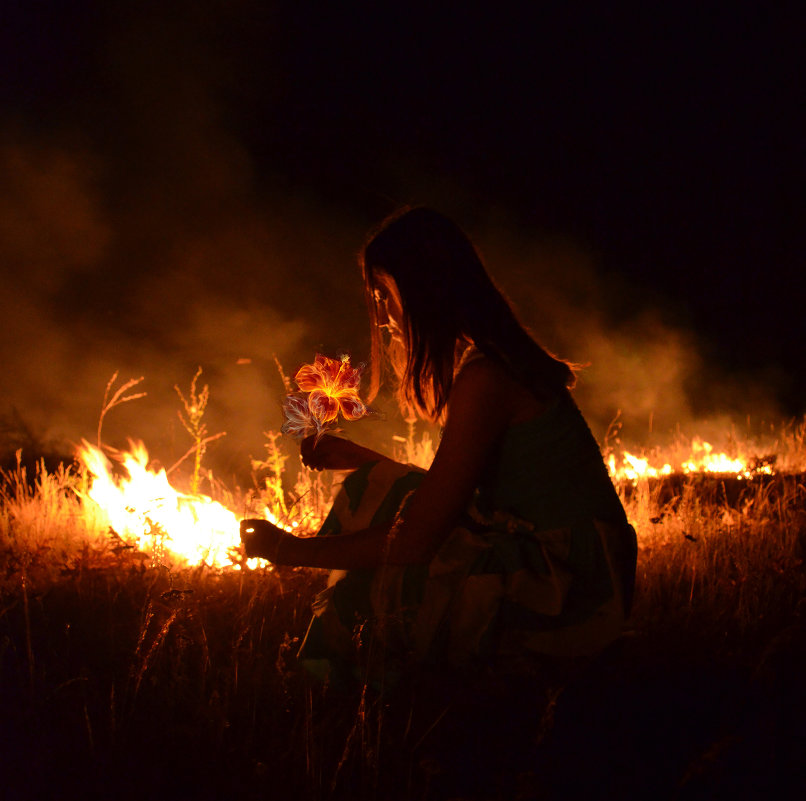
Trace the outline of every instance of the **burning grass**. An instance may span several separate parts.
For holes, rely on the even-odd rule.
[[[190,559],[172,550],[168,526],[141,511],[146,533],[129,531],[92,502],[93,470],[79,463],[29,475],[22,465],[3,474],[0,495],[0,781],[6,797],[167,797],[543,798],[586,792],[596,797],[706,797],[713,792],[745,791],[751,778],[770,795],[800,771],[805,707],[801,671],[806,653],[802,624],[806,579],[803,562],[806,539],[806,451],[803,425],[785,429],[759,469],[730,475],[679,471],[618,477],[617,484],[639,538],[638,588],[630,632],[600,658],[586,664],[544,665],[527,676],[421,676],[380,697],[368,687],[338,688],[317,685],[303,675],[293,656],[305,629],[311,600],[325,581],[322,571],[249,566],[225,548],[218,562],[207,552]],[[235,518],[259,512],[300,530],[315,530],[327,505],[331,489],[305,470],[290,488],[278,436],[268,434],[266,459],[254,464],[258,478],[251,492],[231,492],[209,479],[210,496]],[[398,443],[410,457],[427,461],[433,446],[410,433]],[[675,459],[669,451],[649,456],[662,465]],[[744,464],[756,457],[745,443]]]

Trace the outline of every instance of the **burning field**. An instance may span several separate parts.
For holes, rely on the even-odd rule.
[[[319,475],[296,466],[287,439],[269,431],[265,459],[253,462],[254,486],[249,490],[225,488],[203,465],[209,437],[201,421],[204,404],[194,385],[183,409],[194,444],[183,461],[168,470],[152,464],[144,444],[120,452],[83,442],[72,464],[30,474],[21,463],[2,474],[0,609],[0,745],[3,798],[150,797],[550,798],[585,792],[594,797],[702,798],[725,792],[778,795],[802,774],[805,700],[801,675],[806,649],[803,629],[806,439],[803,423],[770,430],[765,441],[731,436],[719,444],[681,437],[665,448],[638,454],[626,449],[613,429],[603,445],[604,455],[639,539],[638,591],[630,630],[600,658],[582,665],[549,665],[528,680],[428,676],[380,696],[370,687],[351,690],[314,684],[295,663],[295,647],[305,630],[312,598],[326,581],[322,570],[282,568],[242,557],[237,534],[239,518],[258,515],[303,535],[318,529],[334,488]],[[412,429],[388,443],[397,458],[426,465],[434,453],[431,438]],[[573,770],[582,758],[588,770]]]
[[[730,15],[706,4],[641,4],[627,14],[569,4],[368,4],[268,2],[74,2],[4,3],[0,53],[5,65],[0,112],[0,365],[0,801],[28,799],[480,799],[619,799],[806,798],[806,605],[806,373],[803,369],[803,142],[793,111],[802,107],[802,10],[794,4],[732,4]],[[364,288],[355,253],[381,220],[408,203],[438,209],[466,230],[522,323],[547,350],[581,366],[575,398],[590,423],[639,540],[637,590],[629,627],[614,645],[589,663],[544,664],[527,676],[416,675],[393,688],[323,686],[304,673],[295,657],[327,573],[246,559],[237,534],[241,518],[263,518],[303,536],[318,530],[334,493],[334,477],[304,469],[280,419],[284,383],[274,369],[322,353],[370,353]],[[428,466],[438,438],[434,429],[406,425],[392,414],[348,431],[356,443]],[[321,398],[323,417],[358,418],[349,383]],[[98,415],[100,390],[114,371],[148,380],[110,381]],[[312,430],[300,403],[297,433]]]

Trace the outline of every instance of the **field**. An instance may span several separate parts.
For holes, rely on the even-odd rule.
[[[2,474],[0,531],[0,798],[262,798],[349,799],[800,798],[806,786],[805,593],[806,499],[804,425],[787,427],[776,442],[772,470],[743,478],[695,472],[619,479],[617,483],[639,538],[638,586],[632,619],[622,638],[597,658],[583,662],[535,664],[527,672],[413,676],[392,688],[326,686],[308,677],[295,662],[295,650],[307,626],[311,601],[326,579],[324,571],[262,567],[231,569],[176,565],[116,534],[86,495],[90,482],[86,468],[76,465],[28,471],[21,465]],[[262,465],[261,480],[249,497],[216,490],[227,507],[241,510],[265,503],[314,520],[328,489],[303,475],[308,489],[283,486],[284,459],[277,448]]]

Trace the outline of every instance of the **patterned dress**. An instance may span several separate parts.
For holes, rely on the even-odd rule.
[[[326,589],[316,599],[313,619],[298,656],[317,675],[382,673],[388,680],[415,664],[470,665],[533,654],[570,657],[595,653],[618,636],[631,606],[637,549],[634,530],[629,526],[593,436],[569,393],[564,393],[543,415],[508,427],[466,511],[429,564],[332,572]],[[387,460],[366,464],[346,478],[319,535],[326,536],[395,520],[422,479],[423,471]]]

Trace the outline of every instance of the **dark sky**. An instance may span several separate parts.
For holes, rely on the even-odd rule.
[[[266,429],[279,427],[275,353],[290,371],[318,348],[366,355],[366,332],[354,256],[367,229],[402,203],[433,205],[457,219],[481,247],[491,270],[537,335],[564,356],[592,364],[580,388],[581,403],[600,428],[618,411],[643,422],[655,412],[668,424],[722,413],[791,416],[805,411],[803,283],[804,213],[802,16],[795,4],[486,4],[471,12],[466,3],[384,4],[273,2],[28,2],[4,3],[0,23],[0,174],[5,185],[0,210],[6,406],[51,437],[91,435],[106,381],[116,368],[123,377],[145,375],[150,397],[136,411],[118,410],[117,423],[136,436],[182,437],[162,430],[175,383],[185,386],[201,364],[217,404],[212,424],[227,428],[234,460]]]

